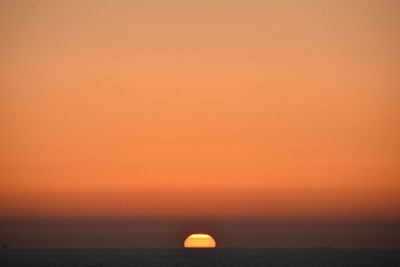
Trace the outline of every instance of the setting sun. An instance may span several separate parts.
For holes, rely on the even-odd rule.
[[[184,243],[184,247],[187,248],[214,248],[216,247],[216,243],[214,239],[214,238],[207,234],[191,234],[185,239]]]

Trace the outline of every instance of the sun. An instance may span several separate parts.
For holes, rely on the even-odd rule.
[[[207,234],[191,234],[185,239],[184,243],[184,247],[187,248],[215,248],[216,246],[216,242],[214,238]]]

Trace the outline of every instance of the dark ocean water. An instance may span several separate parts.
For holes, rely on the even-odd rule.
[[[317,267],[334,266],[376,266],[380,267],[393,266],[400,267],[400,250],[360,250],[338,249],[228,249],[216,248],[218,249],[9,249],[0,251],[0,267],[43,267],[52,266],[56,267],[67,266],[111,267],[120,266],[233,266],[313,266]]]

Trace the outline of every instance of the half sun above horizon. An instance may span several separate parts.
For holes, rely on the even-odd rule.
[[[215,248],[216,246],[216,242],[214,238],[207,234],[191,234],[185,239],[184,243],[184,247],[187,248]]]

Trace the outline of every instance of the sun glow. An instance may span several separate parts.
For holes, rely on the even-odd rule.
[[[214,238],[207,234],[191,234],[185,239],[184,243],[184,247],[187,248],[215,248],[216,246],[216,242],[214,239]]]

